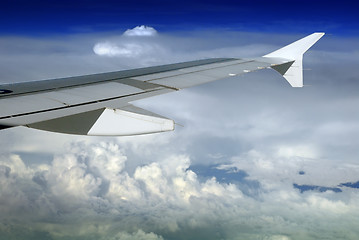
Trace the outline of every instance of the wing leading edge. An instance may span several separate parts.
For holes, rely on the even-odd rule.
[[[236,76],[262,69],[271,68],[280,73],[294,87],[303,87],[302,62],[303,54],[325,34],[323,33],[314,33],[274,52],[254,59],[217,58],[129,70],[50,80],[0,85],[0,129],[18,126],[22,126],[56,132],[84,135],[133,135],[169,131],[174,129],[174,121],[129,104],[132,101],[171,92],[220,79]]]

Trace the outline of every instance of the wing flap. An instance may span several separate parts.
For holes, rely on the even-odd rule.
[[[87,135],[104,136],[127,136],[145,134],[162,132],[174,130],[174,121],[163,117],[140,108],[132,106],[127,106],[126,110],[120,109],[112,109],[106,108],[89,131]]]
[[[68,116],[42,121],[31,124],[25,126],[36,129],[54,132],[71,134],[82,135],[87,135],[88,132],[95,123],[97,119],[101,116],[105,109],[99,109],[92,111],[85,112]]]
[[[104,108],[72,115],[35,123],[27,125],[28,127],[43,130],[62,133],[81,135],[104,136],[128,136],[142,134],[154,133],[174,130],[174,121],[163,117],[159,115],[131,105],[127,105],[121,109]]]

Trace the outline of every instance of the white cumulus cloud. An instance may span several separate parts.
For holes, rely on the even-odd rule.
[[[146,26],[139,26],[132,29],[129,29],[124,32],[122,36],[119,37],[115,40],[108,40],[99,42],[94,45],[93,50],[96,55],[103,56],[112,57],[135,58],[139,58],[143,61],[149,60],[153,59],[153,56],[157,56],[165,51],[164,47],[161,46],[158,42],[153,39],[143,38],[128,38],[128,36],[153,36],[157,35],[157,31],[154,28]]]
[[[123,34],[125,36],[153,36],[157,35],[157,32],[153,27],[142,25],[140,26],[136,26],[135,28],[126,30]]]

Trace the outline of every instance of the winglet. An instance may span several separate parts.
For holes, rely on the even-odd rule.
[[[272,68],[281,73],[286,80],[290,83],[292,87],[303,87],[303,63],[302,65],[303,54],[322,37],[323,37],[325,33],[314,33],[310,35],[288,45],[275,51],[263,56],[263,57],[268,58],[279,58],[289,60],[284,63],[285,64],[292,63],[285,71],[279,66],[284,65],[282,64],[276,65],[272,67]],[[277,70],[281,68],[281,71]]]

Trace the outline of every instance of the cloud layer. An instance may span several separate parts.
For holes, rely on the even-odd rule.
[[[87,239],[93,234],[103,239],[195,239],[204,237],[208,239],[235,239],[242,236],[248,239],[313,239],[321,237],[332,239],[343,237],[351,240],[357,233],[353,219],[358,217],[358,192],[347,190],[339,195],[333,192],[320,193],[316,192],[302,194],[291,186],[291,178],[279,171],[274,172],[264,158],[258,165],[258,155],[248,156],[241,162],[250,161],[255,165],[248,169],[249,176],[260,182],[259,196],[255,197],[244,194],[234,183],[221,183],[214,177],[203,181],[199,180],[199,175],[189,169],[191,162],[189,157],[184,155],[167,155],[150,163],[136,167],[132,175],[126,168],[126,162],[133,160],[125,153],[134,149],[122,147],[120,143],[112,142],[101,142],[89,144],[79,142],[70,146],[65,153],[57,155],[51,162],[31,167],[25,165],[21,158],[17,155],[2,156],[1,160],[2,164],[0,173],[1,189],[0,200],[2,204],[1,212],[2,232],[7,232],[11,228],[20,228],[25,233],[33,228],[37,229],[38,233],[47,233],[54,239],[70,238],[77,239]],[[261,168],[262,177],[255,175],[254,168]],[[274,180],[265,174],[276,174]],[[279,169],[292,169],[277,165]],[[300,224],[300,231],[298,236],[298,224]],[[294,161],[291,157],[286,161]],[[313,222],[317,223],[313,230]]]
[[[184,127],[178,126],[175,132],[135,137],[111,138],[89,138],[49,133],[22,128],[1,131],[0,180],[0,235],[5,239],[248,239],[355,239],[358,235],[357,225],[359,193],[357,189],[343,186],[341,192],[299,191],[292,184],[334,187],[341,183],[358,181],[359,166],[357,161],[359,125],[357,73],[353,70],[358,63],[358,45],[350,39],[323,38],[304,58],[305,68],[310,67],[312,71],[305,71],[305,83],[313,86],[293,90],[277,73],[267,70],[137,102],[134,104],[174,119]],[[7,82],[93,73],[211,57],[231,57],[263,55],[302,36],[223,32],[193,32],[180,35],[173,34],[148,36],[102,35],[67,36],[62,39],[45,39],[1,38],[0,49],[4,58],[0,58],[1,80]],[[93,54],[94,43],[106,45],[98,49],[102,54]],[[129,31],[148,31],[152,28],[139,27]],[[340,45],[341,49],[333,48]]]

